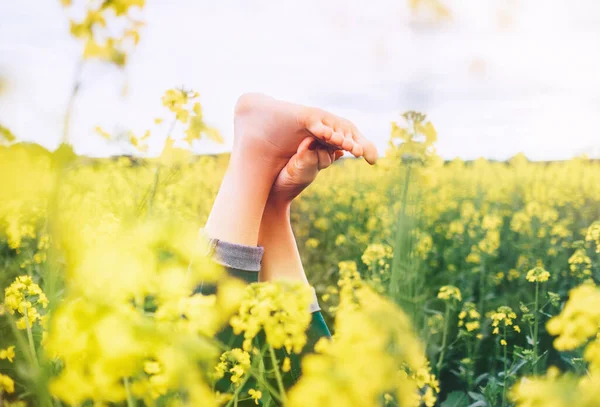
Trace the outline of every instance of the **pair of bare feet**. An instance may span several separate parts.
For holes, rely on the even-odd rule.
[[[205,228],[206,232],[212,237],[229,242],[252,246],[259,244],[265,248],[260,280],[287,279],[306,280],[289,220],[289,211],[291,203],[316,177],[319,171],[326,168],[348,151],[356,157],[364,157],[371,165],[377,160],[377,150],[371,142],[362,136],[356,127],[349,121],[317,108],[303,106],[281,101],[259,94],[246,94],[239,98],[235,111],[234,122],[234,143],[230,163]]]

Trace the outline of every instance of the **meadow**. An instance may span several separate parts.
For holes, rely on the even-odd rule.
[[[595,285],[600,265],[600,162],[581,157],[562,162],[538,163],[519,155],[507,162],[440,160],[433,151],[434,139],[418,133],[428,127],[421,114],[409,113],[406,128],[393,124],[389,151],[373,169],[364,170],[355,159],[345,159],[323,172],[293,207],[293,222],[309,280],[315,286],[336,339],[321,355],[330,365],[316,377],[306,376],[289,395],[289,405],[306,405],[302,398],[325,391],[329,398],[322,405],[436,405],[447,406],[490,406],[595,405],[600,395],[597,391],[599,292]],[[51,154],[37,145],[18,143],[0,148],[3,189],[0,198],[3,305],[1,344],[2,401],[9,405],[94,405],[129,401],[130,405],[170,405],[174,402],[207,405],[233,399],[210,393],[211,374],[218,354],[208,339],[198,339],[215,333],[236,311],[190,293],[195,280],[215,278],[220,273],[199,257],[194,234],[205,221],[229,158],[225,156],[192,156],[184,150],[172,149],[156,160],[127,157],[92,159],[74,156],[66,146]],[[197,383],[187,383],[180,374],[191,367],[180,356],[192,348],[198,353]],[[184,324],[172,315],[189,307],[190,316]],[[228,297],[244,290],[223,280]],[[345,369],[342,382],[332,380],[338,369]],[[356,364],[343,363],[352,354]],[[286,307],[275,301],[272,307]]]
[[[292,206],[292,222],[308,278],[315,288],[334,339],[321,341],[306,355],[309,295],[306,286],[285,282],[243,284],[210,261],[198,231],[204,225],[230,157],[191,154],[189,147],[199,138],[222,142],[219,132],[205,122],[198,92],[178,88],[167,90],[162,98],[165,113],[140,134],[128,131],[113,134],[98,126],[96,135],[137,154],[99,159],[77,156],[70,145],[69,124],[82,80],[77,76],[65,116],[63,143],[54,151],[23,141],[0,123],[0,407],[201,406],[286,406],[595,407],[600,405],[600,225],[600,162],[583,156],[560,162],[532,162],[520,153],[506,162],[443,160],[436,154],[437,131],[425,114],[408,111],[391,124],[388,150],[375,166],[367,168],[356,159],[342,159],[323,172]],[[71,35],[82,44],[81,66],[92,60],[122,68],[139,40],[141,23],[130,15],[130,9],[144,8],[144,0],[107,0],[89,8],[84,19],[71,19]],[[283,384],[292,359],[302,357],[302,376],[292,387]],[[218,333],[230,328],[245,341],[239,347],[218,340]],[[146,153],[152,138],[167,139],[161,154],[153,158]],[[107,36],[108,25],[116,18],[126,25],[119,36]],[[214,294],[198,293],[195,287],[208,282],[218,288]],[[71,1],[62,1],[69,15]]]

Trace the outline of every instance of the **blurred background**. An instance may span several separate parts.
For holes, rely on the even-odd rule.
[[[506,159],[521,151],[533,160],[556,160],[584,154],[600,158],[600,3],[594,0],[476,0],[465,1],[369,0],[239,1],[150,0],[138,18],[146,23],[140,31],[141,41],[124,69],[99,62],[87,61],[82,72],[82,85],[71,119],[71,139],[78,154],[97,156],[131,153],[93,133],[97,125],[111,132],[126,130],[142,131],[164,113],[160,100],[166,89],[183,86],[199,91],[206,122],[219,129],[227,142],[223,145],[195,140],[193,150],[199,153],[227,152],[232,140],[232,112],[237,96],[246,91],[261,91],[283,99],[317,105],[352,119],[384,152],[390,132],[390,122],[408,109],[425,112],[439,131],[438,153],[443,157]],[[83,45],[69,35],[69,19],[59,1],[0,1],[0,121],[21,140],[33,141],[52,149],[61,141],[63,122]],[[160,139],[152,139],[148,154],[158,154],[163,147]]]

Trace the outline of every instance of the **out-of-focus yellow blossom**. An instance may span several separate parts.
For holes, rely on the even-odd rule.
[[[306,247],[310,248],[314,248],[313,249],[318,247],[320,242],[319,241],[318,239],[313,238],[309,238],[305,243]]]
[[[426,259],[428,255],[431,251],[433,247],[433,241],[431,235],[421,232],[418,235],[418,240],[414,250],[417,255],[423,259]]]
[[[205,383],[199,370],[199,362],[211,360],[218,355],[216,348],[207,338],[214,335],[226,322],[229,317],[226,310],[230,309],[228,289],[214,296],[190,295],[202,279],[213,281],[221,275],[197,248],[197,230],[172,221],[164,224],[149,222],[132,229],[118,232],[106,237],[97,236],[94,243],[70,240],[68,248],[69,258],[67,295],[53,313],[45,346],[46,354],[60,361],[63,367],[59,375],[50,382],[50,390],[53,395],[70,404],[80,404],[84,401],[111,402],[125,401],[127,382],[135,396],[150,400],[165,394],[171,390],[184,392],[191,400],[203,400],[202,405],[214,406],[214,397]],[[146,370],[155,371],[160,365],[160,373],[150,374]],[[158,365],[148,364],[149,360]]]
[[[236,335],[243,334],[244,338],[243,349],[250,352],[252,345],[252,341],[260,331],[264,330],[266,341],[276,349],[284,347],[289,352],[300,353],[306,343],[306,337],[305,332],[311,319],[311,315],[309,311],[309,306],[312,300],[312,291],[307,285],[299,283],[278,282],[269,284],[255,283],[249,285],[246,290],[237,314],[231,318],[230,323]]]
[[[412,158],[425,159],[436,152],[434,145],[437,140],[437,133],[433,125],[430,121],[426,121],[426,115],[416,112],[411,111],[402,115],[407,127],[403,127],[396,122],[392,122],[392,129],[390,141],[390,146],[398,156],[411,156]]]
[[[568,261],[571,274],[576,277],[582,279],[587,278],[591,276],[591,272],[592,262],[590,258],[587,254],[585,248],[579,246],[575,251]]]
[[[437,380],[429,372],[423,349],[415,334],[406,315],[393,304],[379,296],[363,283],[358,274],[355,262],[340,262],[340,303],[335,324],[336,337],[333,341],[321,340],[316,347],[317,354],[307,356],[302,360],[303,376],[289,394],[289,405],[293,407],[311,405],[316,407],[337,405],[369,407],[379,405],[379,399],[394,389],[394,395],[400,406],[419,406],[423,400],[428,405],[433,405],[438,385]],[[363,351],[357,353],[352,351],[359,348]],[[369,375],[363,375],[368,368]]]
[[[15,357],[15,346],[10,346],[5,349],[0,349],[0,360],[8,360],[9,362],[13,362]]]
[[[361,257],[361,259],[366,266],[373,272],[378,271],[382,273],[389,269],[389,262],[393,256],[393,250],[390,246],[382,244],[370,244],[366,249]]]
[[[250,389],[248,391],[248,395],[253,399],[256,405],[260,404],[258,402],[262,397],[262,393],[260,390]]]
[[[560,315],[554,317],[547,322],[547,329],[550,334],[557,336],[554,342],[554,346],[557,350],[564,351],[575,349],[585,344],[588,339],[596,335],[600,326],[600,292],[595,286],[584,284],[570,291],[569,299]]]
[[[550,277],[550,273],[542,267],[536,267],[528,271],[526,278],[528,282],[547,282]]]
[[[94,130],[99,135],[107,140],[109,140],[112,138],[111,134],[104,130],[99,126],[96,126]]]
[[[462,296],[460,291],[457,287],[448,285],[446,286],[441,287],[438,293],[437,298],[447,301],[458,301],[458,302],[462,301]]]
[[[340,246],[346,243],[347,239],[345,236],[345,235],[340,234],[336,237],[335,244],[336,246]]]
[[[0,373],[0,395],[1,397],[2,393],[7,393],[9,394],[14,393],[14,381],[8,376]]]
[[[597,221],[592,224],[589,228],[586,236],[586,240],[588,241],[595,242],[596,246],[596,252],[600,254],[600,221]]]
[[[132,8],[144,8],[145,0],[118,0],[99,3],[90,3],[85,10],[85,18],[77,20],[71,19],[70,24],[70,31],[73,36],[84,42],[83,59],[98,59],[113,63],[119,66],[124,66],[127,60],[127,56],[139,42],[139,29],[143,24],[133,18],[130,12]],[[117,25],[121,28],[119,36],[112,36]],[[61,1],[64,7],[70,8],[72,1]]]

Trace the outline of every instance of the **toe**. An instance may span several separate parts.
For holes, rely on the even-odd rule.
[[[352,151],[355,144],[351,134],[350,133],[346,133],[344,140],[342,144],[342,148],[347,151],[351,152]]]
[[[317,150],[318,158],[318,166],[319,170],[325,169],[331,165],[332,161],[331,157],[327,149],[319,149]]]
[[[298,154],[302,154],[306,151],[310,149],[312,145],[316,142],[314,138],[309,136],[304,139],[300,144],[297,151]]]
[[[345,143],[345,138],[342,132],[334,131],[329,142],[331,144],[338,146],[343,146],[344,141]]]
[[[319,120],[312,123],[311,125],[307,126],[307,130],[315,137],[321,140],[329,142],[332,137],[333,132],[331,128],[323,123]]]
[[[353,140],[361,146],[363,151],[362,155],[369,164],[374,164],[377,160],[378,156],[378,152],[376,146],[369,140],[362,135],[358,130],[359,129],[354,128],[353,135]]]
[[[364,150],[362,146],[358,143],[355,143],[353,148],[351,152],[356,158],[363,156],[364,152]]]

